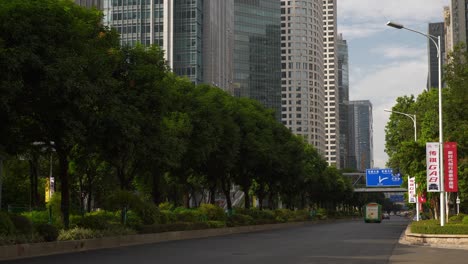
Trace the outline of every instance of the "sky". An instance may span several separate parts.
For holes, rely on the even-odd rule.
[[[383,109],[390,109],[395,105],[397,97],[415,95],[416,97],[426,89],[428,70],[428,58],[427,53],[428,39],[421,35],[405,30],[400,30],[386,26],[387,21],[393,21],[412,29],[427,33],[428,23],[443,22],[443,7],[449,5],[449,0],[337,0],[338,18],[338,33],[343,33],[343,38],[347,40],[349,57],[350,100],[370,100],[373,107],[373,141],[374,167],[385,168],[388,157],[384,151],[385,147],[385,127],[389,119],[390,114]]]

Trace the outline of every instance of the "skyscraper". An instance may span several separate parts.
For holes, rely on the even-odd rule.
[[[340,161],[339,157],[340,149],[339,130],[340,132],[339,121],[339,97],[337,75],[337,49],[336,45],[337,33],[337,0],[323,0],[323,27],[324,33],[323,37],[324,45],[324,64],[325,76],[324,83],[326,104],[325,102],[326,146],[326,159],[329,165],[334,165],[339,168],[340,166]]]
[[[453,51],[455,45],[457,45],[462,42],[466,44],[468,43],[467,38],[468,37],[467,30],[468,17],[467,16],[467,8],[468,0],[450,0],[450,33],[451,37],[450,46],[446,49],[448,52]]]
[[[348,115],[349,95],[349,77],[348,54],[348,50],[347,41],[343,39],[342,34],[339,34],[336,42],[337,46],[338,60],[337,70],[338,76],[339,119],[339,150],[340,168],[346,168],[347,160],[349,149],[348,143],[350,138],[349,123]]]
[[[233,67],[233,54],[234,0],[227,0],[221,1],[213,0],[101,0],[104,13],[104,23],[118,31],[121,35],[121,44],[134,46],[137,42],[145,46],[157,44],[165,51],[165,58],[168,64],[176,74],[188,77],[193,83],[208,83],[229,91],[232,91]]]
[[[362,100],[358,101],[350,101],[349,106],[349,121],[353,125],[351,133],[353,137],[350,140],[351,144],[350,163],[351,166],[355,162],[355,167],[348,167],[362,171],[373,167],[373,130],[372,105],[370,101],[366,100]],[[353,159],[354,156],[355,161]]]
[[[233,87],[235,95],[247,97],[258,100],[265,106],[274,110],[278,120],[280,120],[281,104],[281,76],[280,21],[281,17],[280,8],[280,2],[276,0],[234,0],[235,11],[234,34],[235,38],[234,47],[234,78]]]
[[[74,0],[75,3],[81,6],[89,8],[94,7],[96,7],[98,9],[102,9],[103,0]]]
[[[438,52],[437,48],[432,41],[428,38],[428,76],[427,91],[431,88],[438,88],[438,65],[439,61],[438,60]],[[442,63],[444,63],[445,46],[444,22],[440,22],[438,23],[429,23],[428,28],[428,34],[434,36],[441,36],[441,45]]]
[[[281,120],[293,133],[304,137],[306,141],[315,146],[320,154],[325,155],[325,100],[323,60],[324,49],[323,44],[322,0],[295,0],[291,1],[281,0],[281,65],[282,111]]]

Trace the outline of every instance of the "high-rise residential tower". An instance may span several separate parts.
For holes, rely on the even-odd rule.
[[[431,88],[438,88],[438,82],[439,78],[438,73],[438,62],[439,64],[438,56],[438,52],[437,48],[432,41],[428,38],[428,61],[429,65],[428,70],[428,74],[427,91]],[[442,65],[444,64],[445,52],[445,45],[444,22],[437,23],[429,23],[428,28],[428,34],[434,36],[441,36],[441,45],[440,50],[441,48]]]
[[[281,0],[281,65],[282,111],[281,120],[294,134],[302,136],[317,149],[320,154],[325,155],[325,99],[323,61],[324,48],[323,43],[323,33],[322,0]]]
[[[340,129],[339,124],[339,101],[337,63],[337,48],[336,44],[337,34],[337,0],[323,0],[323,29],[324,33],[323,37],[324,47],[324,64],[325,76],[324,83],[326,104],[325,102],[326,150],[325,157],[329,165],[334,165],[339,168],[341,166],[339,157],[340,151],[340,146],[339,133]]]
[[[235,95],[247,97],[258,100],[265,106],[274,110],[278,120],[280,120],[281,106],[281,74],[280,21],[281,17],[280,8],[280,2],[277,0],[234,0],[234,16],[235,20],[234,25],[234,74],[233,89]]]
[[[336,42],[337,50],[337,57],[338,61],[337,68],[338,78],[339,118],[339,150],[340,168],[346,168],[348,163],[347,159],[349,151],[349,147],[348,143],[350,138],[350,131],[348,115],[349,95],[349,73],[348,54],[348,50],[347,41],[343,39],[342,34],[339,34]]]
[[[366,100],[361,100],[359,101],[350,101],[349,106],[349,121],[352,125],[352,129],[351,133],[352,137],[350,140],[351,144],[350,163],[352,166],[354,162],[356,167],[348,167],[361,171],[365,171],[365,169],[373,168],[373,128],[372,105],[370,101]]]

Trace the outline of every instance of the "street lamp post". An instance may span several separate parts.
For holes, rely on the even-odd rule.
[[[440,36],[435,36],[404,27],[403,25],[394,22],[388,21],[386,25],[398,29],[404,29],[424,36],[430,40],[435,46],[437,50],[438,62],[438,96],[439,104],[438,102],[439,112],[439,166],[440,188],[440,225],[443,226],[445,225],[445,206],[444,183],[444,178],[443,171],[444,173],[443,164],[443,136],[442,113],[442,84],[441,79],[442,75],[441,66],[441,49]],[[437,38],[437,42],[435,41]]]
[[[414,130],[414,140],[416,143],[417,139],[417,124],[416,117],[415,113],[414,115],[392,110],[384,109],[384,111],[397,114],[403,115],[410,118],[413,122]],[[419,202],[418,195],[417,195],[416,196],[416,221],[419,221]],[[416,185],[416,189],[417,189],[417,183]],[[416,190],[416,194],[417,194],[417,192]]]

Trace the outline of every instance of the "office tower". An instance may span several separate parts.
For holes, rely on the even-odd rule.
[[[337,33],[337,0],[323,0],[323,29],[324,33],[323,37],[324,45],[324,63],[325,77],[324,81],[325,93],[325,111],[326,153],[325,157],[329,165],[334,165],[339,168],[340,164],[339,154],[340,150],[339,142],[339,97],[337,81],[337,49],[336,45]]]
[[[259,101],[265,106],[269,108],[274,109],[277,119],[280,120],[281,105],[281,77],[280,20],[281,16],[280,9],[280,2],[276,0],[234,0],[235,12],[234,33],[235,37],[234,48],[234,82],[233,84],[234,94],[238,96],[248,97]]]
[[[350,138],[351,146],[350,146],[352,153],[350,153],[350,163],[352,166],[354,162],[353,158],[355,158],[355,167],[348,167],[362,171],[373,167],[373,130],[372,105],[370,101],[366,100],[362,100],[358,101],[349,101],[349,122],[353,125],[351,134],[354,138]]]
[[[203,64],[203,82],[209,84],[219,87],[224,89],[232,94],[233,72],[234,35],[234,0],[205,0],[203,10],[203,48],[202,52]]]
[[[348,143],[350,134],[349,131],[348,108],[349,100],[349,77],[348,54],[348,50],[347,41],[343,39],[342,34],[339,34],[336,42],[337,50],[337,56],[338,62],[337,66],[338,80],[339,116],[339,150],[340,168],[346,168],[347,160],[349,149]]]
[[[323,42],[322,0],[299,0],[291,1],[281,0],[281,60],[282,70],[281,74],[282,100],[282,113],[281,120],[294,134],[302,136],[323,155],[325,154],[325,94],[323,86],[324,75],[323,53],[324,55]]]
[[[450,30],[451,40],[446,50],[449,52],[453,50],[455,46],[462,42],[466,44],[468,43],[467,38],[468,37],[467,30],[468,17],[467,16],[467,0],[451,0],[450,5],[450,26],[449,24]]]
[[[173,42],[174,38],[173,31],[173,4],[174,0],[126,0],[103,0],[104,24],[117,30],[120,34],[121,45],[135,45],[139,43],[146,46],[156,44],[163,48],[168,65],[173,68]]]
[[[203,78],[202,45],[203,17],[203,0],[193,0],[189,1],[185,0],[174,0],[174,5],[173,24],[174,28],[173,53],[173,71],[178,75],[188,77],[193,82],[197,84],[201,83]]]
[[[428,72],[428,76],[427,91],[431,88],[438,88],[439,86],[438,81],[439,83],[438,72],[439,74],[438,68],[439,64],[437,47],[434,44],[429,38],[428,40],[428,65],[429,63]],[[438,23],[429,23],[428,28],[428,34],[434,36],[441,36],[440,47],[441,48],[442,66],[444,63],[445,51],[445,47],[444,42],[445,44],[444,24],[443,21]]]
[[[98,9],[102,9],[103,0],[74,0],[75,3],[81,6],[89,8],[94,7]]]
[[[233,63],[232,59],[233,55],[234,0],[226,0],[222,1],[212,0],[102,0],[102,8],[104,12],[104,23],[118,31],[121,35],[121,44],[133,46],[139,43],[146,46],[153,44],[159,45],[164,51],[167,64],[176,74],[187,77],[194,83],[205,83],[217,86],[228,91],[232,90]]]

